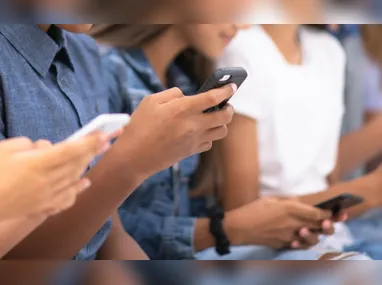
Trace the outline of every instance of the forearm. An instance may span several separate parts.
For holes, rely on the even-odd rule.
[[[382,128],[375,122],[371,122],[359,130],[351,133],[342,137],[340,144],[339,151],[339,158],[338,162],[339,164],[341,177],[345,176],[358,167],[364,164],[378,156],[382,151],[381,142],[380,138],[382,137]]]
[[[196,252],[198,252],[212,247],[216,244],[215,243],[214,239],[210,232],[209,227],[209,219],[207,218],[200,218],[196,220],[194,232],[194,248]]]
[[[351,209],[349,213],[350,217],[355,217],[373,208],[378,207],[382,205],[379,196],[382,196],[378,192],[381,188],[381,181],[375,174],[371,174],[355,180],[349,182],[345,182],[337,184],[329,188],[325,191],[314,194],[299,197],[301,201],[311,205],[315,205],[319,203],[327,200],[339,195],[346,193],[362,196],[365,200],[365,202],[358,206]]]
[[[111,232],[107,240],[102,247],[98,254],[97,259],[102,260],[147,260],[149,259],[142,249],[138,244],[124,229],[122,225],[118,215],[114,214],[113,217],[113,224]]]
[[[226,211],[230,211],[241,207],[254,201],[259,198],[259,185],[256,173],[254,175],[249,181],[243,177],[241,177],[234,182],[229,184],[223,185],[222,190],[222,195],[221,199],[223,208]]]
[[[143,178],[136,176],[134,170],[134,166],[121,160],[126,159],[124,155],[117,152],[109,151],[87,175],[92,182],[92,186],[78,198],[76,204],[70,209],[48,220],[11,251],[5,258],[10,259],[72,259],[86,243],[91,239],[118,207],[141,182]]]
[[[12,220],[8,220],[0,222],[0,259],[6,254],[15,246],[19,243],[26,237],[34,230],[46,220],[46,216],[36,217],[25,218],[21,218]]]

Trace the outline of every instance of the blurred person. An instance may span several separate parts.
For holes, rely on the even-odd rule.
[[[176,86],[189,95],[194,94],[197,90],[214,70],[214,62],[221,54],[240,28],[249,27],[233,24],[204,24],[150,25],[146,24],[130,25],[96,25],[92,33],[99,42],[118,47],[107,52],[106,56],[120,65],[120,70],[124,72],[125,94],[130,98],[133,110],[139,105],[141,101],[152,93]],[[198,173],[199,156],[194,156],[182,161],[178,165],[159,173],[145,181],[137,191],[125,201],[119,212],[126,231],[133,236],[152,259],[204,259],[204,250],[214,251],[215,242],[209,228],[210,220],[206,215],[205,206],[201,200],[201,206],[195,201],[190,200],[190,183],[194,176],[209,176],[209,170],[205,173]],[[315,212],[320,219],[313,220],[309,212],[314,208],[302,208],[298,202],[274,199],[261,199],[246,206],[226,213],[224,227],[232,245],[267,245],[275,249],[291,247],[294,242],[296,248],[313,246],[317,241],[317,234],[311,234],[301,240],[295,233],[309,223],[315,224],[320,227],[326,213]],[[224,259],[250,259],[255,258],[250,250],[237,247],[232,251],[238,251],[239,255],[232,254],[220,258]],[[278,254],[275,250],[264,251],[263,258],[268,259]],[[332,225],[327,219],[325,232],[332,233]],[[200,165],[208,165],[211,159],[207,156],[201,160]],[[197,179],[203,184],[203,178]]]
[[[223,67],[234,66],[242,66],[247,69],[251,80],[246,82],[235,96],[231,99],[236,111],[228,137],[218,144],[216,156],[222,172],[221,176],[220,198],[226,210],[235,209],[264,196],[296,197],[304,203],[314,205],[344,193],[351,193],[365,197],[365,203],[351,210],[350,215],[354,217],[381,205],[380,184],[381,170],[350,183],[338,184],[341,174],[368,159],[370,145],[362,146],[354,142],[354,138],[346,136],[340,143],[340,133],[344,108],[343,103],[345,67],[345,54],[339,42],[326,31],[316,28],[297,25],[261,25],[240,33],[228,49],[219,65]],[[322,238],[319,244],[310,251],[285,252],[281,254],[281,259],[306,259],[326,251],[339,252],[354,241],[346,226],[338,222],[335,233],[332,237]],[[366,138],[374,133],[367,130]],[[349,156],[355,156],[350,160]]]
[[[360,29],[361,33],[360,39],[362,42],[362,51],[360,51],[360,55],[365,61],[366,74],[363,78],[365,79],[364,85],[365,107],[365,118],[366,122],[369,122],[380,117],[382,113],[382,54],[380,50],[382,47],[382,41],[380,41],[380,37],[382,34],[382,25],[376,24],[372,25],[362,25]]]
[[[354,78],[358,78],[357,81],[353,81],[349,83],[350,87],[358,92],[363,110],[362,114],[364,117],[364,127],[359,130],[360,133],[366,128],[375,130],[375,136],[369,136],[369,141],[374,141],[376,149],[379,149],[379,155],[372,160],[368,160],[367,171],[372,172],[379,167],[381,160],[381,146],[378,139],[382,136],[381,132],[382,122],[382,96],[381,88],[382,76],[381,68],[382,64],[382,56],[381,52],[382,44],[380,38],[382,31],[382,25],[376,24],[372,25],[364,25],[360,26],[360,36],[354,39],[352,47],[353,55],[349,60],[353,61],[357,60],[358,65],[353,64],[354,68],[353,72]],[[351,231],[357,242],[348,249],[351,250],[361,250],[367,253],[375,259],[382,260],[382,248],[379,243],[382,238],[381,231],[376,229],[382,229],[382,210],[379,208],[368,212],[357,219],[352,220],[348,224]],[[359,143],[365,144],[365,141],[360,140]]]
[[[347,60],[345,78],[345,95],[344,99],[345,111],[342,126],[342,136],[358,130],[363,127],[364,116],[363,97],[362,92],[360,89],[363,84],[361,75],[359,77],[360,66],[362,66],[362,58],[358,56],[358,51],[359,25],[342,24],[337,26],[337,30],[329,29],[341,42],[344,48],[346,54]],[[365,165],[363,164],[345,176],[344,179],[349,180],[359,177],[365,173]]]
[[[0,164],[2,184],[0,188],[0,258],[38,226],[35,224],[29,225],[27,220],[37,216],[41,223],[46,220],[49,216],[54,215],[73,206],[78,195],[91,186],[91,182],[88,178],[81,179],[81,175],[91,160],[108,146],[106,136],[98,134],[74,142],[64,142],[53,146],[47,141],[41,141],[33,142],[26,138],[18,138],[6,140],[0,143],[0,152],[1,160]]]
[[[360,25],[356,34],[348,38],[343,42],[348,59],[345,101],[347,110],[344,119],[344,132],[356,131],[361,130],[364,125],[370,123],[380,116],[378,111],[379,105],[379,89],[380,73],[378,63],[378,47],[381,45],[378,41],[380,31],[378,32],[378,25]],[[365,165],[363,172],[374,169],[378,166],[378,158],[369,165]],[[374,128],[379,129],[378,123],[374,123]],[[381,148],[377,154],[381,155]]]

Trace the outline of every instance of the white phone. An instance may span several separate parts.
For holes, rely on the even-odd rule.
[[[86,136],[94,132],[99,131],[103,132],[107,135],[110,135],[122,128],[128,124],[130,120],[130,116],[126,114],[104,114],[99,116],[94,119],[89,123],[79,130],[70,136],[67,140],[70,141],[77,140]]]

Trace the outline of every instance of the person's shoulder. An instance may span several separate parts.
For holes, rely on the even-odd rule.
[[[226,62],[231,64],[235,64],[236,62],[248,65],[252,65],[257,64],[259,60],[261,62],[265,58],[267,58],[266,54],[268,54],[269,50],[267,39],[262,28],[257,25],[253,25],[252,27],[239,31],[235,38],[232,41],[226,48],[222,57],[220,60],[222,62]]]
[[[229,50],[241,50],[239,51],[254,53],[250,51],[252,51],[260,49],[264,45],[266,37],[266,35],[263,29],[258,25],[253,25],[249,28],[247,28],[239,31],[236,36],[232,41],[227,48]]]
[[[82,49],[95,52],[96,50],[98,53],[98,46],[96,42],[91,36],[84,34],[76,34],[68,32],[65,32],[65,35],[68,45],[76,49]]]
[[[326,30],[309,27],[304,26],[302,30],[304,38],[308,43],[317,48],[317,49],[329,54],[333,60],[339,59],[344,61],[346,57],[344,48],[339,39]]]

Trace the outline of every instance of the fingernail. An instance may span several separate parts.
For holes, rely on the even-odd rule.
[[[323,229],[327,230],[331,229],[332,225],[331,221],[327,220],[326,219],[323,223],[322,228],[323,226]]]
[[[105,144],[104,144],[101,150],[102,153],[107,151],[110,147],[110,143],[108,142]]]
[[[291,245],[292,248],[296,249],[300,247],[300,243],[297,241],[293,241]]]
[[[85,190],[91,186],[91,181],[88,179],[84,179],[83,184],[83,189],[81,190]]]
[[[237,89],[238,89],[236,84],[232,83],[233,84],[230,84],[234,94],[235,92],[236,94]]]
[[[303,228],[300,232],[300,235],[303,237],[308,237],[310,234],[309,230],[307,228]]]

